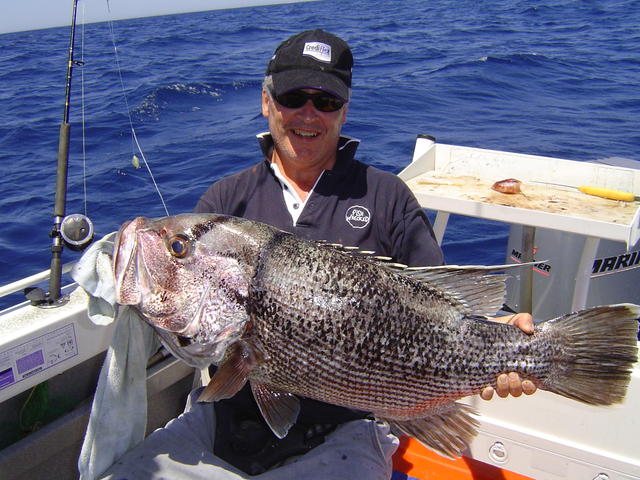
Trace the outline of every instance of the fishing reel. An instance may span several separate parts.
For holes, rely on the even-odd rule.
[[[59,228],[60,235],[66,247],[75,251],[80,251],[87,247],[92,242],[94,234],[94,228],[92,222],[87,216],[80,214],[72,214],[63,218]]]
[[[80,251],[84,249],[92,242],[94,234],[94,229],[91,221],[87,216],[80,214],[73,214],[64,217],[60,223],[50,235],[54,241],[52,251],[57,261],[52,261],[52,265],[50,281],[50,286],[55,285],[51,290],[58,293],[54,296],[40,288],[35,287],[31,287],[24,289],[25,297],[30,301],[32,305],[42,308],[52,308],[62,306],[68,302],[68,296],[62,296],[60,293],[60,280],[62,272],[62,266],[60,260],[63,245],[68,248],[75,251]],[[58,266],[54,275],[54,264]]]

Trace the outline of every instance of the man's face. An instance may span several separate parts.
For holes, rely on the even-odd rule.
[[[311,101],[307,101],[301,108],[288,108],[281,105],[263,90],[262,95],[262,113],[268,119],[270,132],[273,138],[276,151],[281,160],[302,167],[317,166],[326,169],[331,169],[335,162],[336,151],[342,125],[346,122],[348,104],[344,105],[341,109],[334,112],[322,112],[317,110]],[[303,89],[308,93],[320,93],[316,89]]]

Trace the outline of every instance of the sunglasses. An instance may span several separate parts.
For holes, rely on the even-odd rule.
[[[274,97],[278,104],[287,108],[295,109],[303,107],[308,102],[306,101],[311,100],[315,108],[321,112],[335,112],[342,108],[345,102],[336,97],[325,92],[313,93],[307,93],[301,90],[294,90]]]

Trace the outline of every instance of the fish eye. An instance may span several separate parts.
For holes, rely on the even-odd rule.
[[[183,235],[175,235],[168,240],[168,245],[169,253],[173,256],[177,258],[183,258],[189,253],[190,247],[190,243],[187,237]]]

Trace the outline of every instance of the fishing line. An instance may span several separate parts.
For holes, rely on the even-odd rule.
[[[152,172],[149,164],[140,144],[134,127],[128,100],[126,93],[115,40],[115,35],[112,21],[108,19],[108,24],[111,40],[114,50],[115,61],[118,73],[122,94],[125,104],[133,140],[140,154],[151,179],[167,216],[170,215],[167,207],[158,185]],[[107,0],[107,7],[110,14],[110,9],[109,0]]]

